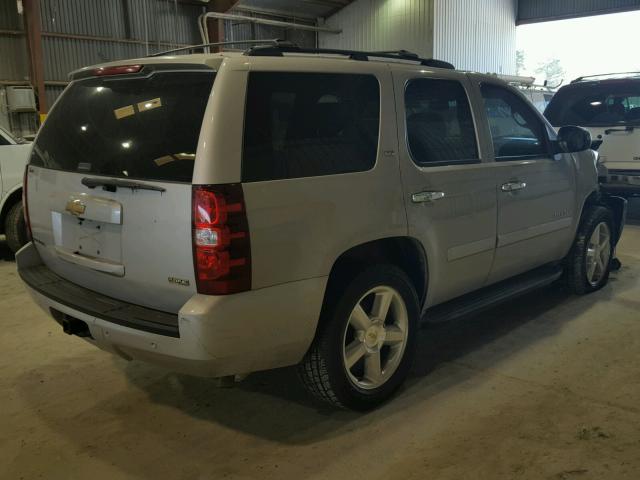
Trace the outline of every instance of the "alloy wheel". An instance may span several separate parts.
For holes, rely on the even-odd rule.
[[[393,288],[386,286],[379,286],[370,290],[361,297],[351,312],[343,337],[343,362],[350,381],[359,388],[369,390],[382,386],[393,374],[401,362],[407,342],[409,325],[407,309],[402,296]]]
[[[611,234],[609,226],[605,221],[597,224],[588,242],[586,254],[586,272],[587,280],[591,286],[596,286],[606,273],[610,261],[611,253]]]

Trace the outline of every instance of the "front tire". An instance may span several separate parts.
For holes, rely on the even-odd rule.
[[[26,225],[23,212],[23,206],[21,201],[19,201],[10,208],[6,215],[4,228],[7,244],[10,250],[15,253],[23,246],[27,243],[27,238]]]
[[[580,294],[586,294],[600,289],[608,282],[614,250],[613,241],[613,218],[610,210],[602,206],[594,206],[585,212],[573,246],[567,258],[565,275],[567,288],[571,293]]]
[[[404,381],[409,372],[414,355],[417,324],[419,313],[418,298],[411,282],[403,271],[392,265],[377,265],[369,268],[357,275],[339,295],[325,306],[318,331],[312,346],[299,367],[299,374],[305,386],[315,397],[339,407],[363,411],[376,407],[390,397]]]

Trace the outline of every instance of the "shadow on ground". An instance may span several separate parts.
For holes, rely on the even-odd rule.
[[[184,411],[186,405],[190,415],[259,437],[286,444],[305,444],[327,439],[376,422],[378,418],[399,415],[415,401],[423,401],[477,374],[477,370],[489,369],[511,355],[548,336],[552,336],[567,323],[599,301],[611,299],[615,277],[609,286],[595,295],[584,297],[570,297],[557,285],[522,297],[473,317],[443,324],[426,326],[421,331],[416,359],[410,378],[397,397],[379,410],[363,414],[333,410],[312,400],[299,384],[294,367],[253,374],[233,389],[218,389],[208,380],[173,374],[159,376],[151,383],[139,374],[140,364],[122,364],[130,383],[145,392],[151,401]],[[447,364],[459,363],[468,353],[485,350],[474,362],[472,368],[447,368]],[[286,416],[271,413],[283,411],[289,412]],[[527,331],[523,334],[513,333],[521,328]]]
[[[0,235],[0,261],[14,261],[14,255],[9,248],[7,244],[3,235]]]

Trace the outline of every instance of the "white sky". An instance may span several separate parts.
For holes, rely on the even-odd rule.
[[[582,75],[632,71],[640,71],[640,55],[638,54],[640,22],[640,11],[630,12],[528,25],[517,26],[517,49],[525,52],[525,71],[520,75],[536,76],[535,70],[539,63],[543,63],[550,59],[559,59],[562,66],[567,72],[564,84]],[[544,78],[537,78],[541,84]]]

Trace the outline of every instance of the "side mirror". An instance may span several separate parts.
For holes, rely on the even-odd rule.
[[[574,126],[564,126],[558,130],[556,145],[557,143],[556,153],[574,153],[584,151],[590,149],[592,144],[592,141],[590,132],[580,127]]]

